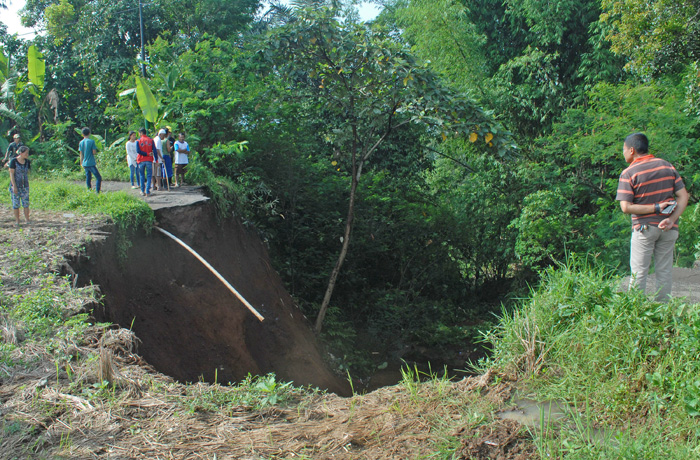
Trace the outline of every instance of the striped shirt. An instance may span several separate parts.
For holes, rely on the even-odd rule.
[[[617,192],[616,200],[646,205],[674,200],[675,193],[685,187],[682,179],[674,167],[668,162],[648,154],[633,161],[620,175]],[[632,228],[638,230],[643,224],[656,226],[669,215],[653,212],[649,214],[640,215],[632,214]],[[678,228],[677,222],[673,226],[674,230]]]

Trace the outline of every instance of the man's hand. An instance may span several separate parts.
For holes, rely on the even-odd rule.
[[[19,193],[18,187],[15,183],[12,187],[13,189],[13,194],[18,195]]]
[[[665,201],[667,202],[663,202],[659,203],[659,208],[662,212],[666,207],[673,205],[675,203],[672,201]]]

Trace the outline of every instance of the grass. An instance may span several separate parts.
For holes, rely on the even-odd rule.
[[[543,458],[696,458],[700,456],[700,406],[700,363],[696,360],[700,345],[700,309],[679,299],[664,303],[655,302],[639,292],[617,292],[620,280],[604,267],[573,257],[566,265],[544,272],[541,286],[513,312],[504,312],[500,325],[488,336],[495,353],[481,366],[494,368],[524,383],[539,399],[563,401],[574,407],[573,426],[551,427],[537,431],[536,442]],[[601,429],[605,432],[616,433],[612,441],[594,442],[588,437],[592,429]],[[585,400],[584,412],[577,405]]]
[[[30,196],[31,208],[52,211],[74,212],[80,214],[103,214],[108,216],[121,228],[150,228],[154,221],[154,215],[147,203],[124,192],[104,193],[97,194],[88,190],[83,186],[62,180],[48,181],[34,179],[30,181]],[[9,193],[0,193],[0,203],[6,206],[10,205]],[[6,190],[9,185],[9,179],[5,177],[0,182],[0,189]]]

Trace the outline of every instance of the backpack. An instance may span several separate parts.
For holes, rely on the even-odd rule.
[[[153,154],[154,144],[152,140],[152,139],[146,137],[142,137],[138,139],[138,142],[139,148],[142,152],[146,152],[148,154],[145,156],[152,156]]]

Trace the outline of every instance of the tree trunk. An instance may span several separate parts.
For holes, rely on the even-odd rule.
[[[318,335],[321,331],[324,318],[331,299],[338,276],[348,251],[352,226],[354,218],[354,208],[357,189],[361,172],[362,166],[360,165],[355,174],[353,174],[348,211],[342,245],[340,254],[330,276],[326,291],[317,317],[314,330]]]

